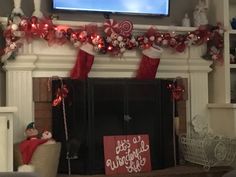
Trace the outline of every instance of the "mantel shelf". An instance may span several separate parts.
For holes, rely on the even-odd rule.
[[[229,34],[236,34],[236,30],[234,29],[230,30],[229,29]]]
[[[234,69],[235,67],[236,69],[236,64],[230,64],[230,68]]]
[[[157,29],[161,31],[167,31],[182,32],[186,32],[193,31],[197,29],[197,27],[191,27],[175,26],[171,25],[167,26],[159,25],[150,25],[138,24],[134,24],[134,29],[136,32],[140,32],[145,31],[151,28],[152,27]],[[102,27],[103,25],[104,24],[100,22],[96,22],[80,21],[67,21],[59,20],[55,20],[52,22],[56,25],[67,25],[73,27],[77,27],[86,25],[91,24],[97,24],[98,27]],[[0,17],[0,22],[4,23],[2,24],[7,24],[7,17]]]
[[[17,111],[17,107],[0,107],[0,113],[12,113]]]
[[[228,103],[211,103],[207,105],[209,109],[236,109],[236,104]]]
[[[193,31],[197,29],[196,27],[189,27],[177,26],[169,25],[171,26],[155,25],[156,26],[148,25],[138,24],[134,24],[134,30],[140,31],[150,29],[148,28],[153,27],[161,31],[171,31],[182,32],[186,32]],[[103,23],[92,22],[80,21],[81,22],[75,21],[63,21],[57,20],[53,22],[55,23],[53,24],[62,25],[66,25],[77,26],[81,26],[89,24],[95,23],[99,26],[97,27],[102,27],[103,25]]]

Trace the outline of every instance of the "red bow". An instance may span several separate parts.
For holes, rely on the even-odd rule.
[[[60,104],[63,99],[66,98],[69,92],[66,86],[67,85],[63,85],[62,87],[57,89],[56,98],[53,100],[52,105],[52,106],[56,106]]]
[[[185,91],[183,86],[177,85],[174,83],[170,84],[169,84],[167,88],[171,90],[172,94],[172,100],[173,98],[176,102],[177,101],[183,100],[183,95],[184,91]]]

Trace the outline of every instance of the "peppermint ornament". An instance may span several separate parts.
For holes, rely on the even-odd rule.
[[[162,40],[162,45],[166,47],[168,46],[169,41],[167,39],[163,39],[165,40]]]
[[[36,16],[32,16],[30,19],[30,20],[32,24],[36,24],[38,22],[38,18]]]
[[[119,31],[119,25],[117,21],[116,23],[116,21],[112,19],[109,19],[105,21],[104,24],[104,32],[108,35],[110,36],[112,33],[118,33]]]
[[[123,37],[122,36],[118,36],[117,39],[119,42],[123,41]]]
[[[118,45],[120,43],[116,40],[115,40],[111,42],[113,43],[112,44],[114,47]]]
[[[28,30],[29,24],[30,24],[28,20],[26,19],[22,19],[20,23],[19,24],[19,29],[24,31],[27,32]]]
[[[171,38],[169,43],[170,47],[175,47],[176,43],[176,39],[175,38]]]
[[[111,33],[111,35],[110,36],[112,40],[118,39],[116,38],[118,37],[117,33]]]
[[[129,37],[131,35],[133,28],[133,23],[132,22],[128,20],[125,20],[119,23],[120,34],[119,32],[119,34],[125,37]]]
[[[150,36],[149,39],[150,41],[154,41],[155,40],[155,36]]]
[[[18,25],[16,24],[12,24],[11,27],[12,30],[14,31],[18,30]]]
[[[162,37],[158,37],[156,42],[159,44],[161,44],[161,43],[163,39]]]
[[[17,46],[15,42],[11,43],[13,44],[9,44],[11,45],[9,46],[11,50],[17,49],[16,48]]]

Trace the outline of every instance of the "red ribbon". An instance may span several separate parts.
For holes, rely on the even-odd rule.
[[[172,100],[173,98],[176,102],[177,101],[183,100],[183,95],[184,91],[185,91],[183,86],[177,85],[174,83],[170,84],[166,87],[171,90],[172,94]]]
[[[62,101],[62,99],[66,98],[69,92],[66,86],[67,85],[63,85],[62,87],[57,89],[56,98],[53,100],[52,105],[52,106],[56,106],[60,104]]]

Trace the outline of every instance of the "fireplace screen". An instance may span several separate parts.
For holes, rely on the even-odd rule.
[[[68,173],[69,169],[72,174],[96,174],[105,173],[104,155],[103,136],[130,135],[137,135],[144,134],[149,136],[150,156],[152,170],[166,168],[174,165],[173,129],[173,104],[170,91],[167,86],[171,81],[169,80],[159,79],[147,81],[143,81],[131,79],[100,79],[94,78],[83,81],[64,79],[63,84],[68,88],[68,94],[64,100],[64,113],[63,110],[63,104],[59,104],[52,109],[53,117],[53,135],[56,140],[62,142],[62,149],[59,166],[59,173]],[[61,81],[53,81],[52,87],[53,98],[55,98],[57,91],[61,86]]]

